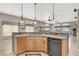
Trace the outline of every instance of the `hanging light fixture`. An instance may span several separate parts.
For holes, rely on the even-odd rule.
[[[49,23],[48,21],[49,24],[54,24],[58,22],[59,21],[54,21],[55,19],[55,13],[53,12],[55,12],[54,8],[55,10],[54,6],[54,2],[52,5],[53,10],[52,8],[52,19],[50,18],[48,19]],[[50,17],[50,16],[49,15],[49,17]]]
[[[54,12],[54,2],[53,5],[53,21],[54,19],[54,15],[55,17]]]
[[[51,20],[49,15],[48,19],[49,23]]]
[[[36,5],[38,4],[34,3],[35,8],[34,13],[35,11],[35,16],[34,20],[35,18],[34,25],[38,24],[37,23],[36,18]]]
[[[49,22],[47,23],[51,24],[56,22],[52,21],[53,19],[54,21],[54,4],[53,2],[53,6],[52,9],[53,7],[52,11],[53,9],[52,14],[52,20],[50,17],[50,15],[48,19]]]
[[[21,3],[21,22],[20,20],[19,25],[22,26],[20,27],[24,29],[25,28],[25,24],[23,18],[23,3]]]

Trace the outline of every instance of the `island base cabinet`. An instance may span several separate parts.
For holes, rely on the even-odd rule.
[[[26,51],[32,51],[34,48],[34,41],[33,37],[26,37]]]
[[[34,51],[41,51],[43,47],[42,48],[43,44],[43,41],[41,37],[34,37]]]
[[[18,36],[16,39],[16,54],[20,53],[21,51],[21,46],[20,48],[21,40]]]
[[[26,37],[17,37],[16,40],[16,50],[17,54],[25,51],[26,49],[25,44],[26,46]]]
[[[19,36],[21,37],[16,37],[16,41],[15,46],[16,44],[15,48],[17,49],[14,49],[16,54],[19,54],[25,52],[43,52],[47,53],[51,56],[64,56],[68,55],[68,40],[64,39],[59,39],[47,37],[41,36]]]
[[[43,51],[47,52],[47,41],[46,37],[44,41],[43,37],[27,37],[26,42],[26,50],[29,51]],[[45,43],[45,41],[46,41],[46,42]],[[46,48],[46,49],[45,50],[45,48]]]
[[[47,37],[43,37],[43,50],[46,54],[48,49],[47,41]]]
[[[47,38],[45,37],[36,37],[32,36],[34,37],[30,36],[25,36],[27,37],[16,37],[16,52],[17,54],[27,51],[25,52],[30,52],[28,51],[33,52],[41,52],[39,51],[43,52],[42,51],[47,53]]]
[[[69,54],[69,49],[68,44],[68,40],[62,40],[61,46],[62,48],[62,56],[65,56]]]

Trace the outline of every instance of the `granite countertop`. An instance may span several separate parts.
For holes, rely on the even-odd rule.
[[[21,35],[17,34],[19,35],[14,35],[14,37],[26,36],[38,36],[47,37],[59,39],[67,39],[67,37],[61,36],[52,35],[42,34],[19,34]]]

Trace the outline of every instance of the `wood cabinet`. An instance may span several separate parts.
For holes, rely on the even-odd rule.
[[[48,47],[47,41],[47,37],[43,37],[42,40],[43,38],[43,51],[47,53]]]
[[[20,53],[21,50],[20,45],[21,42],[20,37],[17,37],[16,40],[16,53]]]
[[[26,51],[31,51],[35,48],[33,47],[34,45],[34,41],[33,37],[28,37],[30,36],[26,37]]]
[[[33,36],[25,36],[27,37],[23,36],[21,37],[16,37],[16,52],[19,53],[26,51],[42,51],[47,52],[47,38],[42,37],[38,36],[39,37]]]
[[[26,49],[26,37],[22,36],[24,37],[16,37],[16,52],[19,53],[24,52]]]
[[[47,44],[46,41],[47,43],[47,39],[45,37],[43,40],[43,37],[33,37],[29,36],[31,37],[28,36],[26,40],[26,50],[29,51],[44,51],[46,49],[47,51]],[[46,42],[44,42],[45,40]],[[44,47],[45,45],[46,47]]]
[[[64,56],[69,54],[69,51],[68,42],[69,44],[68,40],[63,40],[65,39],[61,40],[61,45],[62,55]]]
[[[23,52],[26,51],[26,37],[21,37],[21,49]]]
[[[43,41],[42,37],[34,37],[34,50],[41,51],[43,50]]]

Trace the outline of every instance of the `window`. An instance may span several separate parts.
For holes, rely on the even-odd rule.
[[[55,30],[59,32],[65,32],[69,33],[70,31],[70,27],[65,27],[67,26],[63,27],[56,27]]]
[[[25,28],[25,32],[33,32],[34,27],[32,26],[26,26]]]
[[[18,26],[14,25],[12,27],[12,32],[18,32]]]
[[[8,25],[4,24],[3,27],[3,36],[12,36],[12,32],[18,32],[18,26],[16,25]]]

